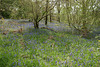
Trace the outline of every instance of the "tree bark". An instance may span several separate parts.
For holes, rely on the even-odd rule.
[[[39,22],[35,21],[34,23],[34,27],[35,29],[39,29]]]
[[[48,19],[48,14],[47,16],[48,12],[48,2],[50,1],[46,0],[46,16],[45,21],[45,25],[47,25]]]
[[[45,21],[45,25],[47,25],[48,20],[48,16],[46,15]]]
[[[70,11],[69,13],[70,1],[68,0],[66,0],[66,8],[67,20],[69,27],[71,25],[70,22]]]
[[[39,20],[38,9],[38,1],[36,0],[35,4],[36,2],[36,6],[35,9],[36,7],[35,12],[36,16],[34,17],[34,21],[33,24],[34,22],[34,27],[35,29],[39,29],[39,23],[38,18]]]
[[[51,9],[50,12],[50,24],[52,22],[52,18]]]
[[[88,31],[87,27],[86,26],[86,20],[81,21],[83,22],[82,28],[81,32],[82,30],[82,37],[87,37]],[[86,19],[86,7],[85,0],[82,0],[82,12],[83,14],[82,15],[83,19]]]
[[[60,0],[58,0],[57,8],[58,12],[58,21],[60,24]]]

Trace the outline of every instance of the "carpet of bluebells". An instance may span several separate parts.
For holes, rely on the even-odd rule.
[[[34,29],[32,23],[18,23],[14,21],[13,22],[9,21],[11,23],[6,22],[2,23],[3,24],[0,26],[4,26],[6,27],[0,30],[0,31],[7,30],[11,30],[19,28],[23,26],[24,30],[25,29],[22,34],[18,33],[12,34],[14,33],[9,33],[6,35],[0,34],[0,67],[100,67],[100,40],[93,39],[89,39],[81,38],[81,37],[77,35],[67,34],[63,32],[60,32],[56,33],[56,32],[45,29]],[[62,25],[55,24],[57,25],[50,27],[51,28],[58,29],[62,28],[55,28]],[[40,26],[44,25],[42,24],[42,22]]]

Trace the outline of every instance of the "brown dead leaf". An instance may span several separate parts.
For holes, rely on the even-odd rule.
[[[54,36],[49,36],[48,39],[54,39]]]
[[[5,35],[8,34],[8,29],[7,31],[5,31],[1,34]]]

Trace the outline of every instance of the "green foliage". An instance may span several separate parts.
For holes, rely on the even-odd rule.
[[[66,2],[65,6],[66,5],[62,10],[62,14],[61,12],[62,16],[61,14],[62,19],[65,19],[61,21],[64,21],[69,24],[70,27],[76,29],[75,31],[75,33],[77,29],[83,36],[84,32],[81,31],[85,31],[85,34],[87,34],[91,31],[93,31],[93,29],[99,25],[100,25],[98,22],[99,22],[99,16],[98,16],[100,12],[98,9],[99,9],[99,2],[100,4],[99,0],[98,2],[95,0],[82,0],[78,1],[70,0],[71,1],[66,1]],[[83,30],[82,28],[85,27],[87,28]],[[86,31],[87,29],[87,33]]]
[[[1,0],[0,3],[0,15],[5,18],[10,18],[11,16],[11,12],[13,11],[11,11],[13,7],[14,6],[12,6],[15,1],[16,0],[8,0],[10,1],[6,0]]]
[[[5,57],[1,57],[0,60],[0,67],[6,67],[9,60],[9,59]]]
[[[12,67],[13,66],[26,66],[33,67],[31,66],[38,67],[55,67],[62,66],[60,67],[81,66],[98,66],[99,64],[98,60],[99,58],[98,52],[97,48],[99,47],[97,40],[88,40],[75,35],[66,34],[62,33],[55,33],[52,31],[51,31],[44,29],[37,29],[39,30],[33,29],[28,29],[30,30],[25,32],[24,31],[23,36],[19,34],[14,34],[10,33],[4,36],[1,35],[0,38],[1,44],[0,51],[0,61],[4,61],[2,62],[0,62],[0,66],[1,64],[4,66]],[[20,42],[20,39],[24,39],[24,41],[22,41],[26,47],[24,48],[22,48],[22,46]],[[5,45],[4,42],[7,42],[6,47],[3,45]],[[53,36],[53,40],[51,37],[51,39],[48,37]],[[9,40],[12,39],[9,43],[7,40]],[[1,41],[4,39],[6,39],[6,41]],[[12,45],[8,45],[11,43],[12,43]],[[17,42],[14,41],[16,40]]]
[[[24,66],[31,67],[69,67],[73,66],[78,67],[78,66],[83,67],[99,67],[100,61],[100,48],[100,42],[98,41],[100,37],[99,38],[99,35],[92,36],[96,38],[94,39],[89,39],[81,38],[80,36],[76,35],[66,34],[62,29],[63,33],[59,32],[57,32],[57,33],[51,30],[45,29],[38,29],[28,28],[30,29],[25,29],[25,31],[23,31],[23,34],[17,33],[13,33],[11,32],[15,30],[9,29],[9,33],[5,35],[1,34],[1,31],[0,34],[0,67],[26,67]],[[65,19],[62,17],[69,25],[69,26],[77,29],[82,30],[83,28],[89,30],[89,31],[92,30],[94,31],[94,27],[98,26],[99,22],[98,18],[100,17],[98,15],[96,18],[96,11],[99,12],[99,8],[95,9],[93,6],[93,5],[95,2],[95,0],[80,0],[74,2],[74,0],[68,0],[66,7],[64,7],[62,12],[61,15],[65,14]],[[20,19],[21,18],[25,18],[33,20],[33,19],[38,22],[44,15],[45,17],[45,12],[44,7],[45,9],[45,3],[44,5],[45,0],[43,1],[37,1],[38,4],[35,3],[37,2],[32,2],[32,0],[19,0],[15,2],[17,4],[13,6],[16,8],[18,8],[17,10],[15,9],[12,10],[12,14],[11,15],[12,17]],[[3,13],[2,11],[2,15],[8,17],[9,13],[10,13],[9,10],[8,10]],[[9,0],[4,0],[3,3],[4,5],[4,2],[8,5],[11,3],[7,1]],[[8,26],[5,21],[4,23],[4,27]],[[91,37],[93,33],[91,33],[87,36],[91,36],[89,38]],[[60,26],[59,24],[55,24],[56,27]],[[74,11],[72,7],[72,5],[75,9]],[[3,9],[5,9],[3,4]],[[37,9],[37,5],[38,7],[40,9]],[[12,0],[9,1],[13,2]],[[75,6],[78,5],[79,7]],[[90,7],[90,8],[87,7],[91,6]],[[93,9],[94,11],[94,12],[92,11]],[[9,22],[9,23],[13,24],[10,22]],[[82,2],[84,1],[85,3]],[[65,27],[68,28],[70,27]],[[1,10],[1,6],[0,8]],[[17,25],[16,23],[15,25]],[[12,28],[11,26],[10,28]],[[74,31],[76,31],[75,29]],[[96,6],[97,8],[97,5]]]

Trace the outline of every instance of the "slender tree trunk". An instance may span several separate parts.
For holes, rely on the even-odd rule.
[[[0,9],[0,14],[2,17],[2,7]],[[2,5],[2,0],[0,2],[1,7]]]
[[[45,25],[47,25],[48,19],[48,14],[47,16],[48,12],[48,2],[50,1],[46,0],[46,16],[45,21]]]
[[[60,0],[58,0],[57,8],[58,12],[58,21],[60,24]]]
[[[47,25],[48,20],[48,16],[46,16],[45,21],[45,25]]]
[[[67,14],[66,12],[67,16],[67,20],[70,27],[70,16],[69,7],[70,3],[69,0],[66,0],[66,10]]]
[[[50,9],[50,22],[52,22],[52,14]]]
[[[83,22],[82,31],[81,29],[82,33],[82,37],[87,37],[88,31],[86,25],[86,19],[85,21],[86,17],[86,7],[85,0],[82,0],[82,12],[83,12],[82,16],[84,20],[81,22]]]

